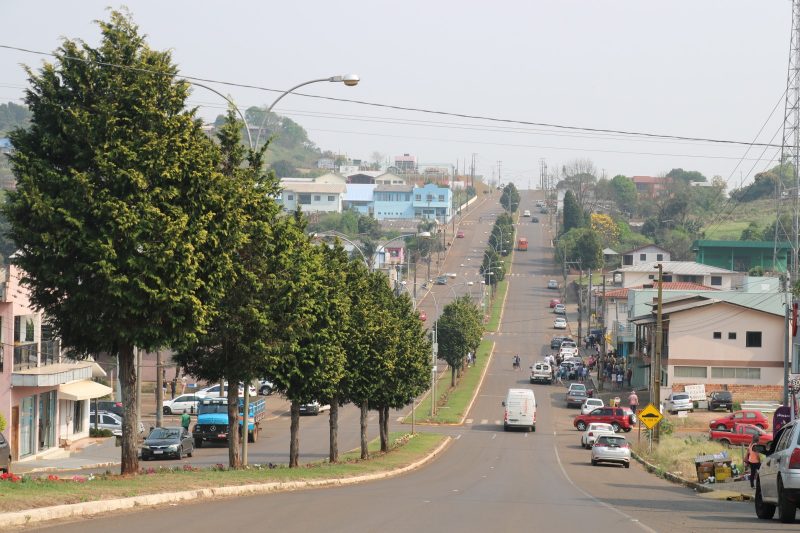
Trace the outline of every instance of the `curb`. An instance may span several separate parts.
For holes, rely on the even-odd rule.
[[[637,461],[642,464],[646,471],[671,482],[691,488],[700,493],[710,493],[715,492],[719,490],[708,485],[690,481],[674,474],[667,472],[658,473],[659,467],[650,463],[633,451],[631,451],[631,456]],[[741,500],[746,501],[752,500],[752,496],[739,492]]]
[[[197,489],[178,492],[156,494],[83,503],[61,505],[0,514],[0,528],[27,525],[60,519],[77,518],[86,518],[112,511],[161,505],[166,503],[181,502],[219,497],[262,494],[293,491],[311,488],[344,486],[394,477],[416,469],[429,462],[439,454],[453,441],[448,435],[442,443],[426,456],[407,466],[388,471],[345,478],[289,482],[279,482]]]
[[[490,353],[487,358],[487,363],[483,370],[481,377],[474,391],[473,397],[465,410],[463,415],[457,425],[463,425],[466,418],[478,396],[489,367],[491,363],[496,345],[496,342],[492,341],[492,347]]]
[[[112,462],[94,463],[95,464],[82,465],[74,468],[54,467],[44,467],[36,468],[22,472],[18,472],[21,474],[48,473],[79,471],[87,469],[107,468],[108,467],[118,466],[122,463],[119,461],[110,461]]]

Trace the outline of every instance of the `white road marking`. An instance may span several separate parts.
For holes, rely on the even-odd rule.
[[[496,425],[500,425],[501,423],[501,421],[500,420],[496,420],[495,423]]]
[[[527,433],[528,432],[524,433],[524,437],[526,438],[530,435]]]
[[[473,419],[469,418],[465,420],[466,425],[467,424],[471,424],[473,423]]]
[[[405,417],[400,416],[402,417],[398,417],[397,419],[397,422],[403,422],[404,418]]]
[[[455,440],[459,440],[460,439],[462,435],[460,434],[458,434],[455,438]]]
[[[488,419],[482,419],[481,422],[482,425],[488,424]]]
[[[495,439],[497,435],[496,434],[492,434],[492,440],[493,440]]]

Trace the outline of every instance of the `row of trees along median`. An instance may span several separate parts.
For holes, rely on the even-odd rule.
[[[230,466],[239,466],[235,383],[266,377],[291,401],[290,467],[299,465],[299,405],[315,400],[331,404],[330,461],[337,461],[337,407],[350,401],[361,407],[362,457],[366,457],[366,410],[379,410],[382,449],[388,449],[388,409],[404,406],[428,386],[430,344],[407,296],[394,296],[385,277],[348,258],[342,247],[312,246],[301,212],[284,217],[275,199],[279,191],[276,175],[263,171],[265,147],[251,151],[241,145],[242,126],[230,110],[215,140],[205,134],[193,107],[187,107],[190,83],[180,79],[169,53],[151,50],[128,15],[116,11],[99,24],[103,38],[96,49],[79,40],[66,40],[54,54],[55,61],[36,72],[30,69],[26,102],[32,113],[31,127],[13,131],[11,162],[17,183],[4,208],[18,252],[14,259],[22,270],[31,298],[74,358],[104,351],[119,357],[123,405],[122,474],[139,471],[135,437],[137,395],[134,347],[152,350],[171,346],[184,369],[202,379],[229,381]]]

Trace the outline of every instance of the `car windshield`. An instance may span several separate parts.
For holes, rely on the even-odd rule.
[[[180,438],[181,432],[180,430],[173,428],[155,428],[151,433],[148,439],[176,439]]]
[[[598,439],[598,443],[603,444],[615,446],[620,446],[626,443],[626,439],[624,437],[614,436],[603,436]]]
[[[613,429],[609,424],[601,423],[593,423],[592,425],[591,423],[589,429],[595,431],[604,430],[613,431]]]
[[[689,400],[689,395],[687,394],[675,394],[677,395],[673,395],[673,400]]]

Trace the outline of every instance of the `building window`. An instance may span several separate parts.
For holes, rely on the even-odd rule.
[[[717,331],[716,331],[714,332],[713,333],[713,338],[716,339],[721,339],[721,332]]]
[[[711,286],[721,286],[722,284],[722,277],[720,276],[711,276],[711,278],[710,282]]]
[[[623,258],[623,265],[632,265],[633,263],[633,256],[631,255],[624,255]]]
[[[648,279],[653,280],[655,279],[655,275],[654,274],[650,274],[649,276],[648,274]]]
[[[438,200],[439,202],[443,202],[445,201],[444,198],[445,198],[443,194],[439,194],[441,195],[438,195]]]
[[[415,201],[421,201],[421,194],[415,194]]]
[[[314,195],[314,201],[316,202],[320,202],[321,200],[321,195]]]
[[[746,347],[762,347],[762,332],[748,331],[746,334]]]
[[[327,199],[329,203],[330,202],[334,202],[335,200],[335,196],[333,195],[328,195]]]
[[[298,197],[298,203],[302,205],[307,205],[311,203],[311,195],[309,194],[299,194]]]
[[[697,366],[674,366],[674,377],[679,378],[707,378],[707,367]]]
[[[294,195],[292,194],[288,194],[287,197],[288,201],[293,201],[294,199]]]
[[[641,261],[646,261],[646,255],[645,253],[641,253],[643,254],[639,254],[641,255],[639,256]]]
[[[626,313],[627,315],[628,309],[628,305],[626,302],[622,303],[622,302],[617,304],[617,309],[619,313]]]
[[[711,367],[711,377],[715,379],[748,379],[757,380],[761,378],[761,368],[731,367]]]
[[[659,261],[663,261],[663,254],[657,254],[656,256],[656,260]]]
[[[736,332],[729,332],[728,335],[728,339],[731,340],[736,340],[737,336]]]

